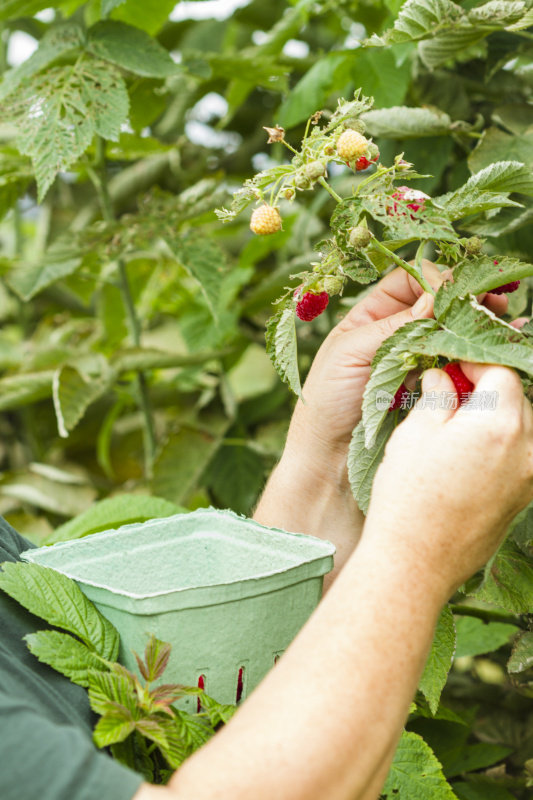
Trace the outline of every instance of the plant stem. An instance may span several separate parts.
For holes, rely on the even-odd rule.
[[[333,198],[338,203],[342,202],[342,198],[336,193],[323,177],[318,178],[318,183],[325,188],[328,192]]]
[[[153,416],[145,373],[141,370],[137,370],[137,382],[139,393],[139,406],[144,418],[144,441],[145,479],[150,480],[153,473],[153,464],[156,447],[156,440]],[[95,169],[89,168],[88,172],[97,192],[104,220],[109,223],[116,220],[108,187],[105,166],[105,141],[100,137],[96,138],[96,152]],[[141,346],[141,323],[136,311],[126,266],[124,259],[118,258],[119,286],[128,319],[133,346],[137,348]]]
[[[371,244],[386,255],[396,264],[408,272],[422,287],[425,291],[434,296],[435,292],[425,278],[421,270],[415,265],[410,264],[398,256],[381,243],[378,239],[374,238]]]
[[[454,615],[474,617],[482,620],[487,623],[494,621],[506,623],[522,628],[527,629],[527,627],[521,620],[520,616],[513,616],[500,611],[485,609],[467,605],[459,604],[450,604],[450,609]]]

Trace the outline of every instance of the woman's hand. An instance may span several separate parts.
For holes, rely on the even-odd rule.
[[[454,388],[449,376],[441,370],[429,370],[423,377],[423,394],[417,405],[391,436],[374,481],[371,502],[362,540],[368,534],[375,541],[385,531],[383,544],[392,559],[404,560],[411,568],[430,578],[443,592],[444,600],[492,556],[501,542],[512,518],[533,499],[533,411],[523,392],[518,375],[506,367],[465,364],[461,367],[475,386],[474,392],[495,398],[495,408],[485,407],[472,401],[454,410],[439,402],[439,394],[453,392]],[[390,536],[395,529],[403,531],[401,537]]]

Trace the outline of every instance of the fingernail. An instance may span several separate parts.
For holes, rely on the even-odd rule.
[[[430,296],[428,293],[424,292],[418,299],[414,305],[412,309],[413,314],[418,314],[422,313],[426,311],[428,307],[428,303]]]

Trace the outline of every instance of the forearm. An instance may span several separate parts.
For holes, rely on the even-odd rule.
[[[279,800],[370,800],[379,795],[376,775],[385,776],[423,668],[445,592],[432,585],[431,576],[408,576],[406,565],[390,562],[387,555],[363,541],[322,603],[280,661],[225,728],[177,772],[168,787],[178,800],[227,800],[270,800],[273,796]]]
[[[360,538],[365,518],[354,501],[348,481],[345,452],[327,453],[317,443],[315,447],[304,437],[289,436],[287,445],[280,461],[272,473],[254,514],[254,519],[264,525],[282,528],[292,532],[300,532],[330,540],[336,547],[334,570],[325,578],[324,585],[326,590],[349,558]],[[298,447],[298,442],[305,443],[305,448]],[[328,464],[328,470],[324,470],[324,464]]]

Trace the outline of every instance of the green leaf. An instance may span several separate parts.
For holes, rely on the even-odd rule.
[[[514,614],[530,613],[533,606],[533,561],[525,555],[511,539],[506,539],[494,557],[485,569],[483,582],[478,590],[473,593],[476,597],[485,602],[491,603]]]
[[[69,678],[72,682],[85,687],[89,686],[88,669],[101,670],[107,670],[107,666],[84,644],[69,634],[48,630],[26,635],[24,638],[31,653],[44,663]]]
[[[45,370],[45,371],[30,373],[24,373],[5,377],[0,379],[0,411],[15,409],[33,403],[51,396],[52,392],[53,371]]]
[[[239,514],[249,514],[264,483],[265,477],[265,465],[262,458],[255,450],[245,446],[222,446],[217,452],[210,465],[206,479],[209,487],[223,507],[230,508]],[[232,480],[227,480],[230,475]]]
[[[531,170],[533,166],[533,131],[528,131],[519,136],[512,135],[498,128],[492,127],[484,130],[477,146],[468,157],[468,164],[473,173],[489,167],[495,162],[501,162],[510,161],[521,164],[524,171],[522,181],[526,187],[526,192],[519,184],[516,189],[509,189],[509,191],[515,191],[531,195],[533,176]]]
[[[152,633],[146,646],[144,655],[147,671],[146,680],[151,682],[161,677],[168,663],[171,652],[171,645],[158,639]]]
[[[52,68],[44,73],[33,76],[19,85],[16,95],[6,100],[0,107],[4,120],[13,123],[19,132],[17,144],[21,154],[31,156],[38,185],[38,200],[42,200],[58,172],[66,170],[86,151],[96,133],[106,139],[118,140],[121,126],[127,119],[129,101],[125,84],[119,72],[107,63],[87,58],[80,58],[75,64]]]
[[[426,66],[430,69],[434,68],[463,55],[466,50],[482,41],[488,35],[489,31],[477,28],[473,26],[465,26],[460,28],[456,28],[438,35],[431,39],[421,42],[419,46],[419,55]]]
[[[376,354],[372,363],[372,373],[364,391],[362,409],[365,432],[365,445],[368,449],[373,446],[378,433],[388,414],[389,408],[395,394],[409,371],[416,367],[417,359],[411,355],[416,342],[420,348],[437,326],[436,321],[427,319],[407,323],[381,345]]]
[[[494,28],[511,26],[523,18],[527,10],[526,3],[521,0],[490,0],[480,6],[469,11],[468,16],[469,20],[474,24],[487,24]]]
[[[295,316],[294,308],[292,304],[275,313],[267,322],[266,331],[266,350],[275,368],[283,381],[287,383],[292,390],[297,396],[301,397],[302,393],[298,367]]]
[[[56,371],[53,381],[53,397],[59,433],[61,437],[66,439],[82,418],[90,405],[104,395],[111,385],[114,377],[112,371],[104,372],[100,377],[90,377],[85,375],[73,366],[67,365]]]
[[[113,712],[108,713],[99,719],[93,731],[93,739],[98,748],[103,748],[123,741],[136,729],[136,724],[134,720],[125,717],[121,710],[117,710],[114,714]]]
[[[515,258],[484,256],[464,261],[455,268],[453,274],[453,282],[447,282],[438,290],[435,300],[435,315],[439,320],[447,311],[455,298],[461,298],[486,292],[511,281],[519,280],[533,275],[533,265]]]
[[[171,516],[180,513],[185,513],[187,509],[169,502],[161,498],[137,494],[122,494],[94,503],[88,510],[77,516],[55,529],[54,533],[46,539],[46,544],[53,544],[57,542],[80,538],[98,532],[138,522],[144,522],[151,519]]]
[[[190,494],[196,487],[207,466],[219,447],[229,423],[226,419],[220,417],[213,420],[208,427],[197,429],[184,427],[176,433],[171,435],[161,448],[155,460],[152,487],[154,494],[176,503],[181,503],[186,501]]]
[[[503,192],[515,192],[528,195],[533,195],[533,171],[521,161],[505,160],[498,160],[474,173],[459,191],[475,189],[480,191]]]
[[[44,9],[50,7],[50,0],[0,0],[0,21],[27,16],[31,16]]]
[[[291,91],[287,99],[282,105],[278,114],[281,125],[286,128],[291,128],[305,120],[326,103],[335,86],[343,85],[348,79],[350,71],[351,61],[358,56],[352,50],[330,53],[322,58],[318,59]]]
[[[28,185],[33,178],[33,173],[29,160],[21,156],[15,149],[8,147],[4,147],[0,149],[0,220],[4,217],[7,212],[15,205],[18,199],[25,191]]]
[[[455,657],[475,656],[493,652],[509,642],[511,636],[515,635],[519,629],[515,626],[506,623],[494,622],[487,623],[478,618],[465,616],[456,616],[455,620],[457,639]]]
[[[122,667],[120,672],[107,672],[91,670],[88,672],[89,686],[89,699],[92,710],[99,715],[105,715],[116,711],[122,713],[124,719],[139,719],[139,710],[137,705],[136,684],[133,675]]]
[[[101,13],[103,17],[107,16],[113,9],[123,4],[127,0],[101,0]]]
[[[392,799],[398,797],[407,800],[455,800],[455,796],[445,778],[440,764],[431,749],[422,738],[415,733],[404,731],[399,744],[386,782],[382,791],[383,797]]]
[[[447,605],[441,613],[437,625],[431,649],[419,685],[420,690],[427,700],[432,714],[436,713],[442,691],[445,685],[452,662],[455,648],[455,630],[453,614]]]
[[[51,29],[45,33],[40,42],[37,50],[17,67],[6,72],[0,86],[0,101],[2,101],[12,93],[25,80],[40,72],[61,56],[71,51],[82,48],[84,41],[84,37],[82,29],[77,24],[67,23]]]
[[[516,800],[516,796],[512,794],[503,786],[495,782],[499,779],[493,780],[484,776],[469,775],[468,782],[459,782],[452,784],[455,793],[460,800]]]
[[[182,265],[199,284],[213,316],[216,320],[218,316],[222,284],[228,272],[228,268],[223,250],[211,239],[192,234],[174,241],[166,240],[173,252]]]
[[[59,280],[75,273],[82,264],[82,256],[66,243],[59,241],[50,247],[44,255],[36,262],[18,265],[7,274],[6,279],[8,284],[22,300],[28,301],[49,286]]]
[[[34,563],[17,562],[3,564],[3,571],[0,575],[0,588],[29,611],[50,624],[70,632],[79,638],[92,650],[106,660],[115,661],[118,652],[119,636],[114,627],[85,596],[74,581],[61,573]]]
[[[382,458],[386,444],[395,427],[395,414],[388,414],[380,428],[375,441],[371,448],[367,449],[365,445],[365,430],[361,420],[353,432],[349,448],[347,466],[351,489],[354,497],[361,511],[366,515],[369,505],[374,477]]]
[[[462,21],[465,17],[464,13],[458,5],[450,0],[406,0],[394,24],[393,30],[387,31],[383,38],[373,36],[369,43],[379,45],[421,40],[451,26],[455,23]]]
[[[119,4],[115,2],[115,6],[111,11],[111,15],[113,19],[117,19],[144,30],[152,35],[158,32],[162,26],[166,23],[171,12],[174,8],[176,4],[176,0],[160,0],[147,4],[146,0],[128,0]],[[113,2],[113,0],[107,0],[107,2]]]
[[[507,666],[509,673],[521,673],[533,667],[533,632],[523,632],[516,640],[513,649],[512,654],[508,662]]]
[[[393,106],[388,108],[376,109],[364,113],[361,118],[367,126],[369,133],[376,137],[399,139],[419,138],[429,136],[442,136],[449,135],[452,123],[449,115],[434,107],[421,108],[401,106]]]
[[[175,63],[168,52],[154,39],[144,31],[119,21],[108,20],[97,23],[89,29],[87,49],[97,57],[113,63],[121,68],[142,76],[154,78],[163,78],[177,73],[180,69]]]
[[[446,776],[449,778],[465,773],[489,767],[501,761],[513,752],[512,748],[502,746],[497,744],[481,743],[474,744],[456,748],[446,759],[442,759]]]
[[[442,355],[451,360],[461,360],[493,364],[500,364],[522,370],[529,374],[533,374],[533,348],[523,334],[516,335],[516,330],[498,318],[492,312],[479,305],[472,295],[469,299],[454,299],[450,305],[445,317],[441,322],[443,328],[432,331],[428,337],[412,343],[411,350],[415,353],[435,356]]]

